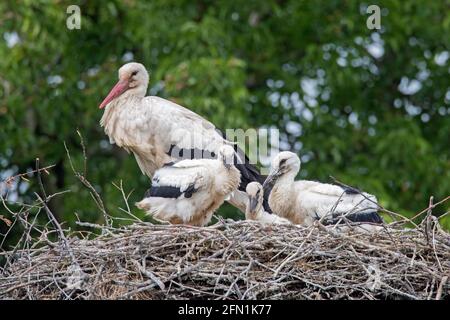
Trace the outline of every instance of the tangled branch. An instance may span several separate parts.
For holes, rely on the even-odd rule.
[[[366,233],[353,230],[343,232],[320,225],[304,227],[282,225],[266,227],[251,221],[221,221],[214,225],[202,228],[185,226],[160,225],[138,222],[130,226],[118,228],[79,222],[80,226],[90,229],[100,229],[102,235],[89,241],[90,232],[76,233],[67,238],[67,244],[63,245],[50,241],[47,232],[42,232],[31,248],[2,253],[9,256],[8,263],[1,269],[0,284],[0,299],[185,299],[189,298],[216,299],[435,299],[448,298],[450,286],[448,279],[450,268],[450,236],[435,223],[428,232],[428,243],[424,224],[415,229],[402,229],[386,228],[373,233]]]

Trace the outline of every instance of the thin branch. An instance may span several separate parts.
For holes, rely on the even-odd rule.
[[[101,197],[96,190],[92,185],[85,177],[84,175],[77,171],[76,171],[68,148],[65,142],[64,141],[64,145],[69,162],[72,170],[74,174],[80,181],[83,185],[89,189],[92,197],[103,215],[105,222],[106,226],[110,226],[112,222],[110,217],[107,212],[102,199]]]

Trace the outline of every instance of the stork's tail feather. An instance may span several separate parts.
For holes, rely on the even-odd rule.
[[[338,186],[342,188],[346,194],[362,194],[363,192],[359,190],[359,189],[352,186],[346,185],[338,181],[333,178],[334,179],[333,184]]]
[[[372,211],[370,212],[369,212],[354,214],[347,216],[348,219],[353,222],[363,222],[380,224],[384,223],[381,217],[377,211]]]
[[[370,211],[366,212],[363,212],[344,215],[344,217],[340,216],[336,216],[329,220],[324,224],[328,225],[332,225],[338,223],[345,223],[345,221],[355,222],[360,223],[366,223],[383,224],[383,220],[382,218],[377,211]]]

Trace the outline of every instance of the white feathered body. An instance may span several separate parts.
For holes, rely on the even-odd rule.
[[[264,191],[262,185],[257,182],[253,182],[247,185],[246,191],[248,195],[248,199],[245,214],[246,219],[249,220],[257,221],[262,224],[266,225],[275,224],[290,224],[292,223],[288,220],[279,216],[274,213],[272,214],[265,211],[263,205],[263,199]]]
[[[227,170],[220,161],[212,159],[200,159],[198,160],[183,160],[173,165],[164,167],[155,172],[152,182],[152,188],[165,187],[169,187],[178,188],[182,195],[175,198],[160,197],[156,196],[148,197],[137,203],[138,207],[145,210],[156,219],[169,222],[173,224],[187,224],[197,226],[205,226],[211,219],[213,214],[223,203],[228,196],[236,190],[239,185],[240,179],[240,172],[233,166]],[[195,191],[188,195],[184,193],[190,188]]]
[[[312,181],[292,181],[281,178],[279,182],[274,185],[269,197],[269,204],[273,211],[295,224],[310,225],[315,221],[325,216],[329,216],[346,214],[371,212],[377,210],[377,200],[375,196],[365,193],[346,193],[345,189],[339,186]]]
[[[217,130],[213,124],[190,110],[168,100],[155,96],[140,97],[132,95],[125,95],[114,100],[106,106],[105,110],[100,122],[106,133],[110,138],[110,142],[134,154],[139,167],[143,173],[151,178],[157,169],[161,168],[166,163],[180,160],[180,158],[170,156],[177,150],[195,150],[201,153],[197,158],[206,158],[217,155],[218,149],[224,145],[234,145],[233,143],[225,139]],[[245,211],[245,192],[237,191],[229,201],[241,210]],[[171,150],[172,146],[176,146],[176,150]],[[244,159],[238,159],[243,163]]]
[[[257,221],[264,225],[279,224],[292,224],[289,220],[279,216],[277,214],[273,213],[271,214],[267,212],[262,208],[254,215],[248,216],[245,218],[248,220],[252,220]]]
[[[102,117],[100,123],[109,137],[111,142],[133,153],[142,172],[151,178],[155,171],[174,158],[167,154],[173,144],[181,148],[192,149],[192,147],[217,153],[218,148],[224,144],[230,144],[215,129],[214,125],[191,111],[168,100],[153,96],[141,97],[131,95],[120,97],[108,104]]]

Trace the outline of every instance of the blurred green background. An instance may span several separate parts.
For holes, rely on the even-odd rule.
[[[126,192],[131,192],[130,205],[140,199],[149,185],[149,179],[142,176],[133,156],[110,144],[99,123],[102,113],[98,106],[117,79],[117,68],[131,60],[143,63],[151,73],[148,93],[172,100],[204,116],[220,128],[279,128],[281,132],[281,147],[298,153],[303,161],[300,178],[330,181],[329,176],[377,195],[383,207],[410,217],[426,207],[431,195],[436,202],[450,195],[450,1],[300,1],[296,0],[238,1],[137,1],[4,1],[0,3],[0,176],[2,180],[35,167],[35,158],[39,157],[42,165],[57,165],[43,178],[48,194],[68,189],[72,192],[52,199],[51,207],[58,219],[73,227],[77,214],[81,220],[102,223],[103,218],[87,189],[82,186],[71,171],[63,143],[67,143],[77,169],[82,170],[83,156],[76,130],[79,129],[85,140],[88,159],[87,177],[102,196],[109,213],[116,217],[127,217],[118,207],[125,207],[121,194],[112,184],[122,181]],[[35,176],[16,180],[11,185],[2,184],[2,195],[7,197],[9,206],[17,211],[16,202],[32,203],[35,199],[32,193],[39,190]],[[381,30],[369,30],[366,25],[367,5],[376,4],[381,7]],[[81,30],[67,30],[67,7],[73,3],[81,7]],[[231,206],[223,205],[220,214],[237,218],[244,217]],[[432,210],[434,215],[441,215],[450,210],[450,201]],[[0,214],[9,219],[15,219],[1,206]],[[440,220],[449,231],[450,220],[448,216]],[[0,220],[0,229],[3,234],[8,227]],[[133,208],[133,213],[143,218],[143,213]]]

